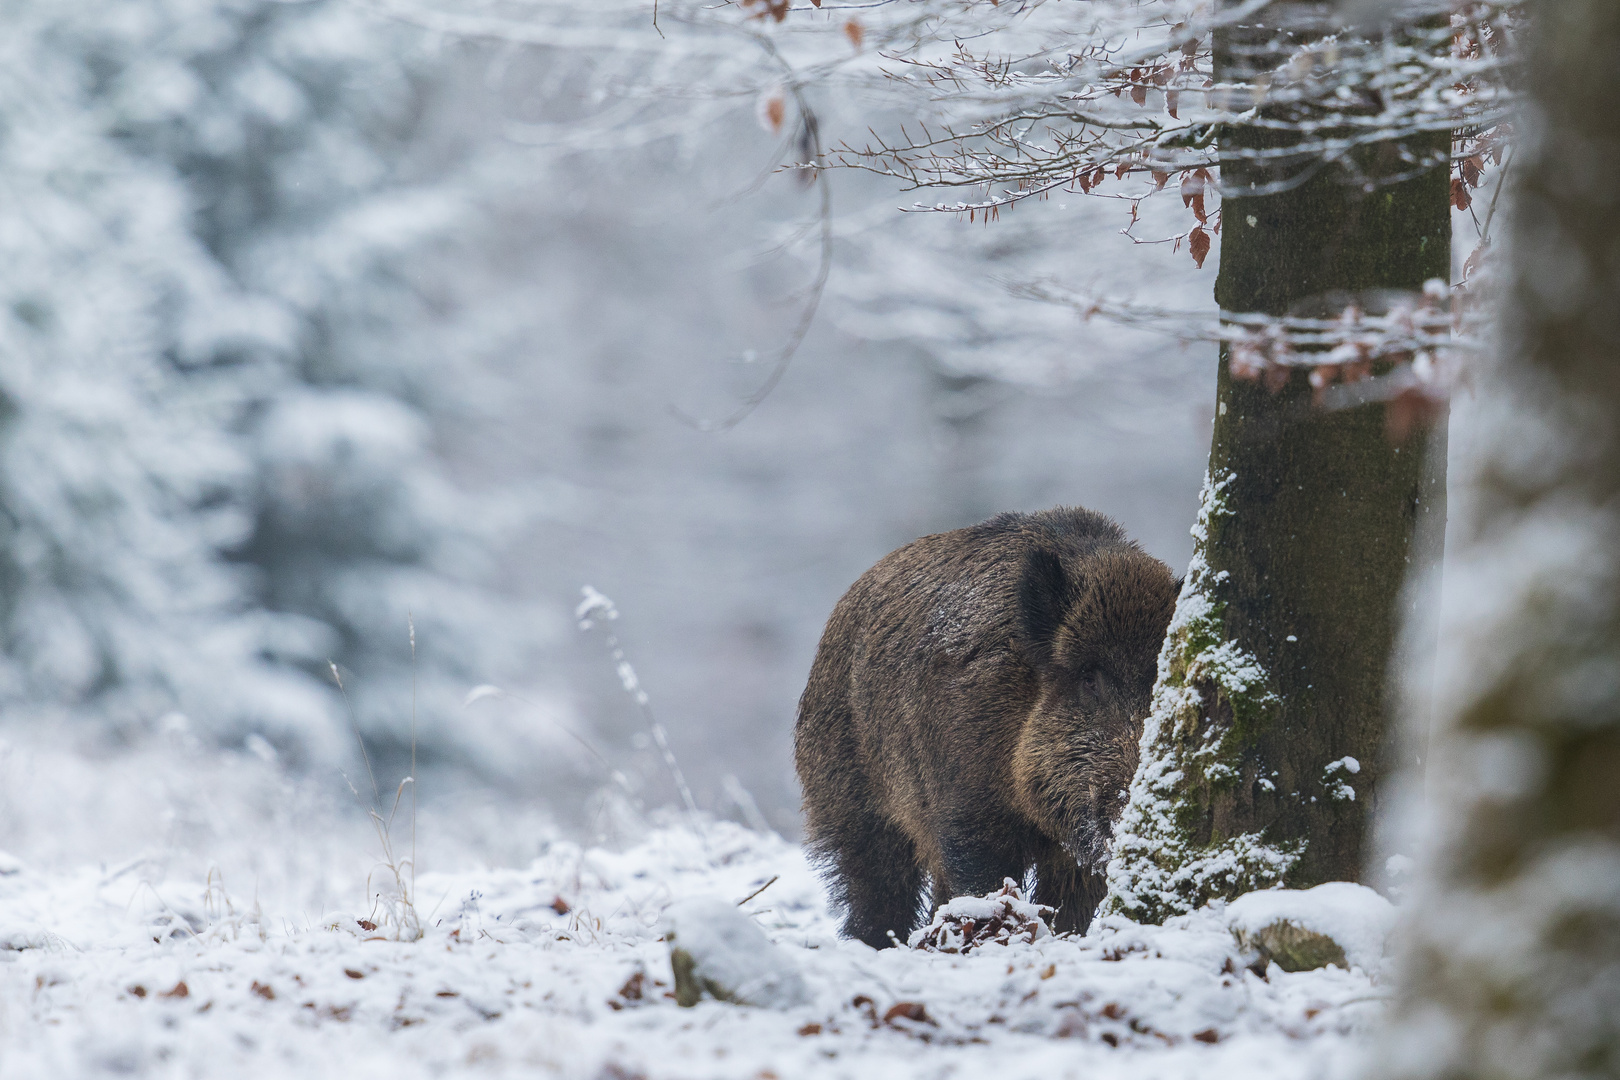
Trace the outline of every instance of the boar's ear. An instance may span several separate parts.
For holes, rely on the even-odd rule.
[[[1019,587],[1019,617],[1020,643],[1029,661],[1040,671],[1049,668],[1054,662],[1054,640],[1065,616],[1074,602],[1077,583],[1069,579],[1057,554],[1046,549],[1036,549],[1029,552],[1024,559]]]

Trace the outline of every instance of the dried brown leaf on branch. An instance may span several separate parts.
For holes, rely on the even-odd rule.
[[[1457,210],[1467,210],[1471,204],[1472,198],[1467,187],[1460,178],[1453,177],[1450,184],[1450,197],[1451,203]]]
[[[786,103],[784,93],[779,89],[771,89],[761,96],[756,105],[756,118],[764,129],[773,134],[779,134],[782,130],[786,115]]]
[[[1391,444],[1403,446],[1414,432],[1428,426],[1438,415],[1443,404],[1419,386],[1406,387],[1385,403],[1385,435]]]
[[[789,11],[791,0],[741,0],[741,6],[745,9],[761,8],[755,12],[753,17],[758,18],[770,17],[779,22],[784,21]],[[819,8],[819,1],[815,4]]]
[[[1211,239],[1208,233],[1201,227],[1196,227],[1188,234],[1188,250],[1200,270],[1211,249]]]
[[[1228,368],[1232,378],[1243,381],[1254,381],[1259,379],[1267,364],[1267,358],[1263,349],[1258,342],[1248,341],[1239,341],[1231,344],[1228,356]]]
[[[1476,154],[1464,159],[1458,163],[1459,174],[1464,183],[1471,188],[1477,188],[1481,185],[1484,164],[1482,155]]]
[[[851,18],[844,23],[844,32],[854,48],[858,51],[862,48],[864,40],[864,30],[858,19]]]
[[[1292,372],[1291,368],[1285,365],[1273,365],[1267,367],[1262,374],[1261,379],[1262,383],[1269,393],[1275,394],[1281,391],[1289,382]]]
[[[1205,193],[1212,180],[1211,174],[1203,167],[1183,175],[1181,190],[1184,206],[1191,207],[1200,224],[1208,224],[1205,204]]]
[[[1320,406],[1324,399],[1327,388],[1335,383],[1340,381],[1344,373],[1341,365],[1333,364],[1323,364],[1311,369],[1308,378],[1313,391],[1313,403]]]

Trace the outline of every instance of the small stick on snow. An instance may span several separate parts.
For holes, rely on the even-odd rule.
[[[763,884],[745,897],[737,902],[736,906],[740,907],[759,895],[781,878],[779,874],[773,876]]]

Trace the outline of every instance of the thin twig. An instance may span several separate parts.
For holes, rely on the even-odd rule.
[[[374,795],[373,806],[380,806],[380,791],[369,759],[369,755],[350,699],[347,693],[338,668],[334,661],[329,658],[328,663],[330,672],[340,692],[363,758]]]
[[[411,752],[411,769],[410,776],[412,800],[411,813],[411,882],[413,899],[415,894],[417,849],[417,723],[418,677],[416,649],[416,638],[412,613],[408,609],[407,616],[411,653],[411,688],[412,692],[410,730]]]
[[[786,90],[792,94],[803,125],[804,137],[810,148],[810,159],[798,167],[810,171],[819,193],[820,248],[817,272],[797,322],[784,344],[777,350],[771,372],[761,385],[729,414],[716,420],[705,420],[693,416],[672,403],[668,406],[669,412],[684,423],[706,433],[728,432],[749,416],[778,386],[807,335],[819,310],[831,269],[833,232],[830,188],[817,117],[810,105],[795,71],[767,36],[745,31],[784,70]]]
[[[1497,180],[1487,212],[1485,220],[1481,228],[1481,240],[1488,243],[1490,239],[1490,231],[1498,205],[1498,200],[1503,189],[1506,185],[1510,169],[1514,159],[1514,149],[1510,147],[1507,152],[1498,173]]]
[[[583,736],[547,713],[541,705],[523,696],[495,686],[485,685],[476,688],[463,704],[464,709],[486,697],[504,697],[518,702],[536,711],[539,715],[576,742],[598,762],[610,774],[613,770],[613,766],[603,754]]]
[[[620,678],[622,687],[635,703],[661,755],[687,811],[695,820],[698,810],[692,792],[668,742],[667,733],[652,711],[649,696],[639,683],[639,677],[630,663],[616,634],[604,628],[605,646]],[[601,610],[603,619],[612,620],[618,617],[617,609],[610,600],[588,585],[582,591],[587,599],[575,611],[581,630],[589,630],[594,624],[594,614]]]
[[[736,906],[740,907],[753,899],[762,893],[779,879],[780,875],[774,875],[763,884],[742,899],[737,902]]]

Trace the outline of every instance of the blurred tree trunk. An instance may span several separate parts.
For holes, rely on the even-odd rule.
[[[1235,379],[1223,348],[1218,374],[1217,414],[1193,561],[1166,647],[1140,768],[1116,839],[1107,909],[1154,921],[1221,897],[1278,884],[1298,887],[1361,877],[1364,836],[1377,787],[1390,697],[1386,676],[1399,622],[1399,603],[1421,514],[1443,514],[1444,470],[1424,470],[1424,438],[1391,438],[1382,402],[1330,410],[1316,406],[1306,371],[1272,369],[1264,379]],[[1237,127],[1221,137],[1222,241],[1216,297],[1223,311],[1335,315],[1363,290],[1420,290],[1427,279],[1448,278],[1450,261],[1449,138],[1444,132],[1375,145],[1336,164],[1300,156],[1255,160],[1254,152],[1285,152],[1296,134]],[[1290,4],[1274,4],[1264,22],[1217,33],[1216,83],[1254,83],[1255,69],[1270,70],[1298,43],[1285,29]],[[1437,162],[1401,179],[1413,160]],[[1272,119],[1308,120],[1273,109]]]
[[[1620,1077],[1620,256],[1616,162],[1620,162],[1620,6],[1609,0],[1564,0],[1536,7],[1528,81],[1531,94],[1519,156],[1502,354],[1482,380],[1479,431],[1489,442],[1471,465],[1460,548],[1449,560],[1430,771],[1429,849],[1420,860],[1395,1038],[1381,1041],[1383,1077]]]

